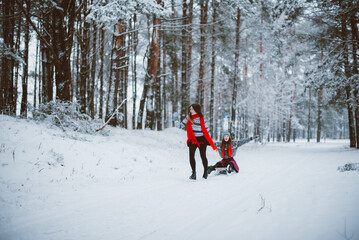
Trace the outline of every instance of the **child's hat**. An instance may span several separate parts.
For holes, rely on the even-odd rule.
[[[231,136],[229,132],[226,130],[225,130],[222,135],[222,139],[225,135]]]

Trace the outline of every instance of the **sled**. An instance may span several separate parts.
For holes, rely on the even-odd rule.
[[[230,175],[234,173],[236,173],[236,171],[228,165],[227,167],[216,168],[215,170],[215,174],[218,175],[223,174]]]
[[[216,171],[215,174],[217,175],[224,174],[228,175],[231,174],[226,167],[222,167],[224,168],[216,168],[215,171]],[[232,171],[233,173],[233,170]]]

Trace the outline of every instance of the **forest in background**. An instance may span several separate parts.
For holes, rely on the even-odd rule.
[[[250,135],[260,135],[260,142],[273,141],[287,142],[302,138],[319,142],[324,138],[350,138],[350,147],[359,148],[357,141],[359,129],[359,85],[358,62],[359,34],[358,30],[359,2],[346,0],[225,0],[34,0],[1,0],[0,33],[0,71],[0,113],[27,118],[36,118],[41,111],[50,114],[54,106],[73,107],[78,115],[89,121],[96,120],[107,121],[112,114],[117,113],[110,124],[125,128],[161,130],[174,126],[174,121],[184,119],[188,112],[188,106],[195,102],[201,104],[212,135],[217,140],[222,133],[224,122],[228,119],[229,129],[233,137],[240,138]]]

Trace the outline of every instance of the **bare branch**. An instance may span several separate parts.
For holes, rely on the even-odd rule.
[[[266,207],[266,205],[265,198],[261,195],[260,194],[262,205],[259,209],[258,208],[257,214],[262,210],[265,208],[267,208],[269,211],[270,213],[272,211],[271,207]]]
[[[108,124],[110,121],[118,111],[118,110],[123,104],[127,99],[124,99],[122,103],[118,106],[114,112],[105,124],[100,128],[95,131],[97,132],[104,129]]]
[[[25,16],[27,21],[32,27],[38,35],[39,37],[45,44],[54,54],[56,56],[55,52],[51,45],[45,40],[40,32],[35,25],[31,19],[29,14],[26,12],[21,3],[20,4],[18,0],[15,0],[19,7],[21,11]]]

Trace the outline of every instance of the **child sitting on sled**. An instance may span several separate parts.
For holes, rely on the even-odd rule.
[[[218,162],[214,165],[208,167],[208,174],[209,174],[217,168],[227,168],[227,172],[230,173],[234,170],[234,171],[239,172],[239,168],[236,162],[233,157],[234,157],[239,147],[252,140],[258,138],[258,136],[247,138],[237,141],[232,141],[232,139],[228,131],[224,131],[223,135],[222,140],[221,142],[216,142],[214,143],[218,150],[218,152],[222,160]]]

